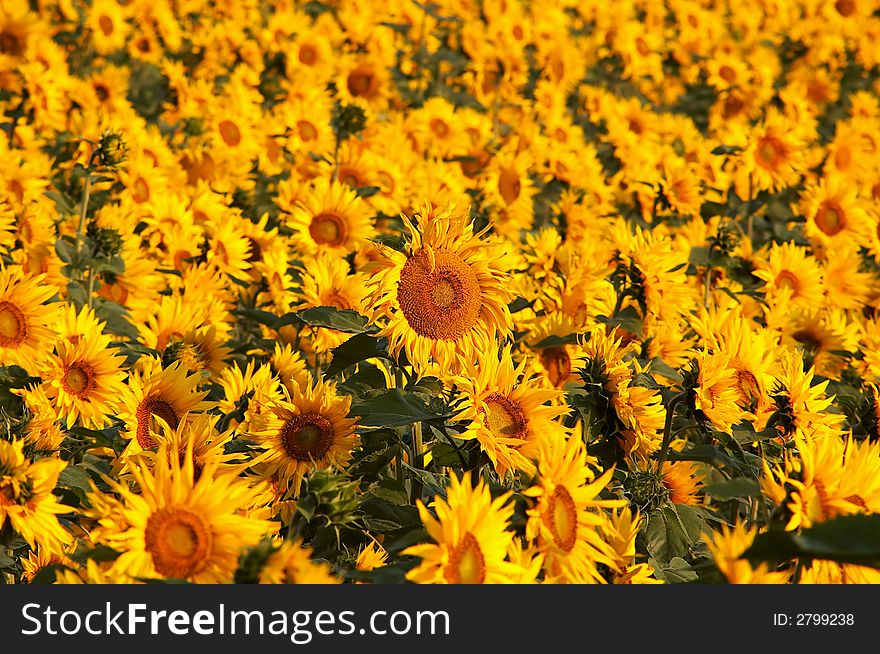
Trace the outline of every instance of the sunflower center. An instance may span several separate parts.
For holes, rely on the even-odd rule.
[[[435,254],[435,268],[431,270],[428,255],[423,251],[408,259],[401,271],[398,289],[398,302],[409,325],[418,335],[437,340],[457,340],[471,330],[478,320],[482,304],[478,280],[472,268],[455,253],[439,250]]]
[[[94,368],[85,362],[77,362],[67,368],[62,381],[62,385],[67,392],[80,398],[86,398],[94,389],[96,384]]]
[[[316,461],[322,459],[332,447],[334,433],[332,425],[328,419],[318,414],[303,414],[293,416],[284,425],[281,430],[281,439],[283,447],[290,457],[299,461]]]
[[[377,81],[375,76],[371,71],[359,69],[352,72],[347,79],[347,87],[352,96],[369,96],[374,94],[375,88]]]
[[[484,401],[484,424],[495,436],[525,440],[528,434],[527,429],[527,420],[519,404],[508,397],[499,393],[492,393]]]
[[[298,55],[299,61],[305,65],[311,66],[317,61],[317,53],[314,47],[308,44],[304,44],[300,49]]]
[[[143,177],[138,177],[133,184],[133,199],[138,203],[144,203],[150,199],[150,189],[148,184]]]
[[[760,387],[757,379],[753,373],[746,369],[737,369],[736,375],[737,381],[737,386],[740,396],[740,403],[753,411],[760,395]]]
[[[856,11],[856,4],[855,0],[837,0],[834,5],[835,9],[841,16],[846,17],[852,16]]]
[[[22,54],[24,50],[24,45],[21,38],[9,31],[2,31],[0,34],[0,53],[16,57]]]
[[[192,512],[184,509],[169,508],[154,512],[148,519],[145,531],[145,548],[152,558],[154,566],[159,573],[168,578],[185,579],[202,570],[210,554],[212,543],[212,534],[209,528],[199,516]]]
[[[845,228],[846,224],[845,214],[839,205],[827,202],[821,205],[816,215],[815,220],[817,227],[824,233],[829,236],[833,236],[839,233]]]
[[[564,384],[570,376],[571,370],[571,360],[566,350],[565,346],[553,346],[555,347],[544,348],[540,354],[540,359],[542,364],[547,372],[548,379],[553,386],[557,388]]]
[[[21,310],[15,305],[7,301],[4,301],[0,303],[0,347],[14,347],[19,345],[27,336],[27,321]]]
[[[522,186],[519,175],[515,169],[509,168],[505,168],[500,174],[498,182],[498,189],[504,201],[508,205],[513,204],[518,198],[521,192]]]
[[[312,141],[316,139],[318,135],[317,129],[315,127],[311,122],[304,120],[299,120],[297,123],[297,128],[301,139],[306,142]]]
[[[545,521],[549,528],[556,546],[569,553],[576,545],[578,520],[576,505],[569,491],[564,486],[557,486],[550,497],[545,516]]]
[[[448,582],[452,584],[480,584],[484,582],[486,577],[486,569],[485,560],[478,541],[470,532],[466,532],[462,540],[450,554],[448,563],[445,569],[444,574]]]
[[[446,122],[440,119],[436,118],[431,120],[429,124],[432,132],[438,137],[442,138],[447,136],[450,130]]]
[[[792,271],[784,270],[776,276],[775,283],[777,288],[781,289],[785,288],[790,290],[795,294],[798,292],[800,285],[797,277]]]
[[[136,437],[139,444],[143,449],[150,449],[156,447],[156,443],[150,434],[152,418],[156,416],[164,420],[170,428],[175,429],[179,426],[180,420],[172,405],[161,397],[149,396],[140,403],[136,412]]]
[[[240,144],[242,139],[240,130],[236,124],[228,120],[224,120],[219,123],[218,127],[221,137],[226,144],[231,147],[234,147]]]
[[[651,53],[650,48],[646,42],[642,37],[638,37],[635,41],[637,51],[642,57],[646,57]]]
[[[835,164],[838,169],[842,171],[847,170],[852,162],[853,157],[849,147],[843,146],[836,153],[834,157]]]
[[[98,25],[102,33],[106,36],[110,36],[114,30],[114,26],[112,18],[106,15],[103,15],[98,18]]]
[[[312,238],[317,244],[321,245],[340,246],[345,240],[347,233],[345,222],[342,216],[335,212],[331,211],[325,211],[314,216],[311,221],[309,227],[309,231]]]
[[[745,107],[745,102],[738,96],[731,93],[727,95],[723,105],[723,109],[722,114],[724,118],[729,120],[740,114]]]
[[[725,64],[719,68],[719,76],[727,82],[732,83],[736,78],[736,73],[734,69],[730,66]]]
[[[762,138],[759,143],[756,153],[756,159],[758,164],[767,169],[775,169],[782,158],[783,154],[781,145],[776,138]]]

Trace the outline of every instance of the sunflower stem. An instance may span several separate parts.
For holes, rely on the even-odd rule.
[[[672,425],[675,410],[677,406],[686,396],[686,392],[684,391],[672,397],[667,406],[667,412],[664,425],[663,439],[660,450],[657,457],[657,470],[660,471],[667,456],[669,447],[673,436]]]

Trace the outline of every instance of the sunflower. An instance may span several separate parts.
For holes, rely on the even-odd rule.
[[[286,496],[298,496],[302,480],[310,471],[347,463],[359,440],[355,432],[357,418],[348,418],[352,399],[350,395],[337,395],[335,383],[320,380],[315,383],[302,387],[295,385],[288,400],[280,400],[269,403],[264,426],[258,431],[251,433],[251,438],[267,450],[258,460],[265,467],[264,474],[276,476]]]
[[[155,447],[156,417],[160,418],[173,429],[177,428],[181,421],[186,420],[188,413],[203,411],[210,405],[203,401],[208,392],[196,390],[201,376],[195,374],[187,375],[187,369],[178,361],[163,369],[157,359],[147,359],[141,371],[132,370],[120,397],[120,410],[119,417],[125,424],[124,436],[130,440],[123,455],[128,455]]]
[[[375,230],[370,220],[371,214],[370,207],[351,188],[337,181],[330,182],[322,178],[316,181],[299,202],[288,219],[288,224],[294,233],[292,239],[294,245],[301,254],[313,256],[321,252],[328,252],[343,256],[351,251],[363,246],[364,242],[375,235]]]
[[[797,436],[806,437],[823,436],[834,432],[843,420],[842,414],[827,412],[834,399],[824,395],[830,380],[814,383],[814,369],[804,370],[803,359],[797,351],[786,350],[782,353],[779,369],[770,393],[772,405],[767,409],[774,412],[770,419],[780,437],[787,439]]]
[[[418,228],[407,216],[402,216],[410,237],[405,252],[399,252],[386,247],[379,249],[383,260],[366,266],[365,271],[371,274],[366,283],[374,289],[369,303],[373,320],[384,323],[379,334],[388,338],[390,351],[395,358],[401,351],[420,374],[432,360],[445,372],[456,372],[464,361],[473,361],[477,343],[494,341],[497,336],[505,337],[511,332],[512,322],[507,304],[513,296],[504,286],[508,276],[496,265],[502,255],[496,246],[487,243],[473,233],[473,225],[451,205],[435,207],[425,204],[419,213]]]
[[[661,397],[657,391],[634,384],[635,370],[625,359],[628,352],[616,331],[608,334],[602,325],[590,330],[588,340],[584,343],[585,363],[581,373],[584,391],[595,401],[597,415],[590,416],[596,420],[611,418],[604,435],[615,439],[626,454],[634,453],[642,460],[658,449],[661,441],[660,434],[665,422],[665,411]]]
[[[549,581],[571,583],[606,583],[599,569],[600,563],[615,568],[613,551],[602,535],[607,522],[606,516],[601,512],[601,508],[619,508],[625,505],[625,500],[607,500],[597,499],[612,477],[614,470],[610,468],[597,478],[594,467],[597,463],[588,456],[580,432],[575,432],[565,441],[542,448],[538,464],[538,483],[525,491],[525,495],[536,500],[535,506],[527,511],[526,539],[536,542],[539,550],[545,554],[544,569]]]
[[[259,574],[259,584],[338,584],[343,581],[332,574],[329,564],[312,560],[312,550],[299,541],[284,540],[269,556]]]
[[[723,524],[718,531],[707,534],[707,544],[714,558],[716,566],[731,584],[783,584],[788,582],[791,573],[784,571],[775,571],[769,568],[766,563],[760,563],[755,567],[747,560],[740,557],[751,546],[758,532],[755,528],[749,528],[741,523],[736,523],[731,527]]]
[[[742,420],[742,412],[739,406],[740,394],[737,372],[730,364],[729,358],[723,353],[709,354],[702,351],[693,361],[694,368],[698,371],[694,391],[694,408],[697,413],[705,417],[711,424],[713,428],[730,434],[732,428]]]
[[[663,582],[653,576],[655,572],[649,563],[642,562],[636,563],[636,547],[635,542],[642,526],[642,515],[637,512],[633,514],[629,506],[625,506],[620,509],[613,509],[608,516],[608,525],[605,536],[615,555],[615,565],[613,569],[613,583],[623,585],[659,584]]]
[[[122,7],[114,0],[95,0],[91,6],[86,24],[91,30],[94,47],[99,54],[110,54],[124,47],[130,27]]]
[[[107,421],[107,416],[114,408],[123,387],[124,370],[120,369],[126,358],[114,354],[103,340],[93,336],[81,338],[75,345],[65,341],[58,341],[55,355],[49,355],[43,376],[47,386],[47,395],[53,399],[59,417],[69,428],[78,422],[84,427],[91,429],[102,429]]]
[[[55,332],[51,325],[59,305],[45,305],[47,301],[55,295],[55,289],[43,283],[45,275],[26,276],[20,267],[4,267],[0,268],[0,357],[5,365],[18,365],[30,372],[35,372],[35,366],[50,348],[55,336]]]
[[[346,260],[325,252],[304,262],[300,273],[300,287],[294,292],[301,300],[294,308],[298,310],[313,307],[330,306],[340,309],[350,309],[362,314],[365,310],[365,299],[368,292],[361,273],[351,273],[349,264]],[[314,328],[313,335],[307,338],[307,345],[313,347],[316,353],[324,354],[344,341],[351,335],[327,328]]]
[[[29,552],[26,558],[21,559],[23,569],[22,576],[22,580],[28,583],[32,583],[37,576],[51,566],[65,566],[71,568],[76,565],[62,552],[55,552],[49,551],[41,547],[37,547],[36,549]],[[52,574],[53,582],[64,567],[55,570]]]
[[[97,508],[85,510],[86,515],[97,520],[99,525],[92,533],[93,541],[111,546],[122,554],[113,563],[113,571],[136,578],[151,579],[178,579],[201,583],[230,583],[243,549],[257,544],[262,537],[274,531],[272,523],[239,514],[238,510],[246,505],[252,492],[246,482],[233,475],[215,475],[216,462],[209,462],[196,482],[192,458],[182,460],[162,443],[156,455],[156,464],[151,471],[144,459],[134,461],[130,471],[141,493],[134,494],[127,485],[109,479],[112,490],[120,497],[103,500],[112,508],[108,514],[100,501]],[[92,496],[101,492],[93,488]]]
[[[804,165],[803,160],[804,145],[796,131],[792,129],[786,118],[779,111],[771,109],[761,124],[753,129],[745,149],[742,154],[742,167],[740,175],[751,179],[756,191],[765,190],[776,191],[798,183]]]
[[[495,344],[486,343],[482,348],[477,365],[469,364],[453,380],[463,394],[462,410],[458,417],[469,424],[461,439],[476,439],[493,464],[500,477],[504,477],[517,471],[532,473],[534,469],[533,459],[537,458],[542,443],[564,439],[564,429],[557,420],[569,411],[568,407],[561,403],[562,391],[540,387],[534,375],[524,375],[528,362],[525,358],[519,365],[514,366],[510,345],[503,348],[499,359]]]
[[[560,313],[553,313],[537,320],[530,330],[527,341],[536,355],[533,360],[533,368],[551,388],[562,389],[571,384],[575,384],[579,379],[577,372],[583,365],[584,359],[583,348],[577,343],[565,342],[578,332],[578,327],[570,317]],[[545,347],[537,347],[545,343]]]
[[[871,567],[821,560],[813,560],[802,569],[798,584],[869,584],[873,585],[880,584],[880,570]]]
[[[159,422],[159,428],[153,432],[152,436],[160,449],[165,445],[163,450],[172,458],[176,452],[181,463],[188,458],[192,461],[194,481],[198,481],[204,470],[212,470],[216,474],[232,473],[236,475],[247,462],[237,463],[240,456],[234,453],[226,454],[226,447],[232,440],[234,432],[230,429],[223,433],[217,431],[219,416],[211,414],[194,414],[186,421],[181,421],[175,429],[163,421]],[[151,451],[144,451],[140,456],[152,465],[157,455]]]
[[[28,412],[29,418],[24,436],[24,442],[40,451],[56,452],[60,447],[66,437],[66,433],[58,423],[58,415],[54,406],[54,402],[47,397],[44,383],[29,388],[21,389],[12,389],[13,393],[21,397]]]
[[[58,520],[58,515],[70,512],[72,508],[60,504],[53,494],[59,475],[66,466],[66,462],[56,458],[43,458],[30,462],[23,453],[24,440],[0,440],[0,530],[8,523],[33,548],[39,546],[51,553],[61,553],[64,545],[72,541],[72,537]]]
[[[272,367],[278,376],[281,382],[287,389],[289,394],[293,394],[293,385],[303,386],[309,384],[310,374],[300,353],[292,348],[290,344],[283,345],[276,343],[270,361]]]
[[[388,553],[377,541],[371,541],[368,545],[364,547],[358,555],[355,566],[357,570],[366,571],[370,571],[385,566],[388,560]]]
[[[840,174],[831,174],[824,177],[817,183],[808,183],[801,197],[801,205],[803,213],[806,218],[806,232],[809,237],[820,244],[833,243],[855,252],[860,244],[867,245],[870,222],[862,202],[858,197],[858,188]]]
[[[225,415],[229,415],[231,425],[243,431],[256,431],[263,427],[270,414],[268,407],[271,403],[285,399],[278,377],[274,376],[270,365],[262,364],[258,368],[254,360],[249,360],[244,370],[236,366],[230,366],[223,370],[217,381],[223,392],[223,396],[218,403],[218,409]],[[305,384],[310,379],[306,371]],[[292,388],[288,387],[288,393],[292,393]]]
[[[777,503],[785,505],[790,516],[786,530],[807,528],[838,516],[880,512],[880,443],[867,441],[859,443],[850,437],[843,438],[835,432],[812,437],[795,437],[797,452],[786,457],[783,465],[772,468],[765,462],[762,485],[766,494]]]
[[[780,245],[774,243],[767,258],[756,261],[756,267],[753,273],[755,277],[764,281],[765,285],[760,290],[764,292],[768,301],[774,304],[783,304],[789,301],[806,308],[823,305],[824,289],[821,268],[813,257],[809,256],[805,249],[789,241]]]
[[[687,461],[668,462],[663,463],[662,474],[662,482],[669,492],[669,501],[675,504],[700,505],[699,496],[703,486],[702,481],[704,475],[693,462]]]
[[[493,499],[487,484],[481,480],[474,487],[468,474],[462,480],[452,475],[445,500],[437,496],[432,505],[438,517],[434,517],[420,499],[417,504],[421,520],[434,543],[419,544],[405,549],[402,554],[421,558],[420,563],[406,574],[408,581],[425,584],[489,584],[508,583],[519,574],[519,567],[505,559],[514,535],[507,529],[513,513],[509,492]]]

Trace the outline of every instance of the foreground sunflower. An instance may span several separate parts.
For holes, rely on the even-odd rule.
[[[142,457],[131,466],[131,473],[141,493],[136,494],[125,484],[110,480],[111,487],[120,499],[105,497],[83,513],[99,521],[99,526],[91,533],[94,541],[108,545],[121,553],[112,566],[115,573],[142,579],[178,579],[201,583],[231,583],[242,549],[255,545],[264,536],[274,531],[271,522],[241,515],[238,511],[249,503],[252,492],[246,482],[235,475],[215,475],[216,461],[209,461],[197,481],[191,456],[181,459],[161,444],[152,469]],[[92,496],[101,494],[95,489]]]
[[[538,483],[523,494],[538,500],[536,505],[528,511],[527,538],[536,542],[540,551],[545,553],[544,567],[547,579],[559,583],[606,583],[598,566],[603,565],[615,568],[615,554],[603,536],[603,531],[607,524],[607,517],[601,512],[601,508],[619,508],[625,506],[626,501],[596,499],[609,482],[614,471],[610,469],[597,478],[592,465],[596,463],[588,457],[580,431],[571,435],[565,443],[543,448],[538,465]]]
[[[201,411],[207,406],[203,400],[207,393],[197,390],[199,375],[188,375],[186,367],[178,361],[166,368],[162,368],[158,360],[148,360],[141,372],[133,371],[121,396],[122,409],[119,416],[125,423],[127,431],[122,433],[130,440],[123,456],[156,447],[154,436],[158,425],[155,417],[160,418],[175,430],[187,413]]]
[[[60,418],[69,428],[78,422],[86,428],[97,429],[103,428],[107,420],[106,416],[115,408],[118,398],[124,387],[122,381],[125,375],[121,368],[125,357],[114,355],[113,350],[107,349],[103,339],[92,336],[85,336],[72,345],[69,341],[59,341],[56,347],[57,354],[50,356],[48,369],[44,374],[49,391],[48,395],[53,398]]]
[[[493,500],[489,488],[482,480],[473,488],[469,475],[461,479],[451,477],[446,500],[435,499],[436,519],[419,499],[418,506],[420,517],[429,535],[435,542],[417,545],[408,548],[401,553],[421,558],[421,563],[407,573],[407,579],[412,582],[426,584],[480,584],[509,583],[521,573],[518,566],[505,560],[514,533],[506,529],[513,514],[513,507],[508,502],[510,495],[506,494]]]
[[[466,440],[476,438],[502,478],[517,470],[534,473],[533,459],[537,458],[542,443],[562,442],[565,437],[564,429],[557,420],[570,410],[559,402],[563,392],[539,386],[535,375],[524,375],[528,361],[524,359],[518,366],[513,363],[510,346],[505,347],[499,357],[494,343],[485,343],[477,365],[466,364],[463,369],[463,374],[454,378],[456,384],[462,391],[464,398],[459,418],[469,422],[467,430],[459,437]]]
[[[340,584],[341,580],[333,575],[329,565],[312,560],[312,551],[301,542],[285,540],[268,558],[259,575],[259,584]]]
[[[478,342],[490,342],[510,334],[513,325],[507,304],[513,297],[506,287],[508,277],[497,264],[503,254],[494,246],[481,239],[482,233],[474,234],[472,223],[452,205],[437,207],[426,204],[419,210],[415,224],[406,216],[401,216],[410,236],[404,253],[383,246],[379,249],[383,260],[366,266],[364,271],[372,273],[367,283],[374,288],[370,304],[374,307],[371,317],[384,324],[379,334],[388,338],[390,352],[397,357],[402,350],[417,372],[423,372],[432,360],[444,371],[458,371],[462,360],[472,360]]]
[[[293,385],[293,392],[288,400],[274,401],[267,405],[269,410],[262,428],[251,434],[251,438],[267,450],[257,459],[262,473],[268,476],[275,475],[285,492],[285,497],[298,495],[303,478],[312,470],[347,463],[359,440],[355,431],[357,418],[348,418],[352,400],[350,396],[337,394],[335,383],[319,381],[305,386]]]
[[[44,275],[26,276],[19,267],[1,267],[0,272],[0,358],[4,365],[18,365],[30,372],[34,371],[34,365],[51,346],[55,333],[50,326],[57,306],[44,304],[55,294],[55,288],[44,284]]]
[[[9,441],[0,440],[0,530],[8,523],[33,548],[39,545],[54,554],[60,553],[64,544],[72,540],[70,535],[58,521],[58,515],[67,512],[70,508],[59,503],[53,494],[60,473],[66,466],[65,462],[55,458],[43,458],[31,463],[23,454],[24,440]]]
[[[741,557],[744,552],[749,549],[758,533],[758,529],[746,527],[743,523],[737,523],[730,527],[722,525],[719,530],[707,535],[706,542],[714,558],[716,566],[731,584],[782,584],[788,581],[790,573],[786,571],[774,571],[765,563],[760,563],[754,568],[749,561]]]

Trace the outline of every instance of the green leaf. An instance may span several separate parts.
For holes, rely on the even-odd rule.
[[[704,491],[711,496],[716,499],[724,501],[740,497],[760,497],[761,491],[759,484],[753,479],[745,477],[739,477],[727,481],[705,486]]]
[[[365,333],[361,333],[353,336],[332,350],[332,361],[324,373],[324,377],[331,377],[359,362],[372,358],[387,357],[387,340],[377,338]]]
[[[386,427],[399,426],[430,420],[450,418],[452,414],[439,414],[432,411],[428,404],[427,397],[420,393],[404,392],[396,389],[379,390],[356,399],[351,408],[351,414],[361,416],[359,423],[365,426],[382,426]]]
[[[686,505],[668,505],[654,511],[650,514],[645,530],[645,544],[650,555],[662,564],[668,564],[676,557],[683,557],[687,556],[692,546],[698,541],[706,525],[696,512]]]
[[[809,560],[818,559],[880,568],[880,514],[860,514],[834,518],[797,533],[775,528],[756,536],[752,545],[741,557],[754,562],[774,562],[787,561],[797,558]]]
[[[351,309],[340,309],[330,306],[319,306],[295,312],[296,317],[311,326],[328,328],[347,333],[358,334],[370,331],[377,331],[376,327],[369,325],[368,319],[364,316]]]
[[[656,560],[650,559],[649,562],[655,570],[655,576],[667,583],[689,583],[698,580],[698,574],[685,560],[680,557],[673,557],[666,566],[662,566]]]
[[[59,475],[57,485],[63,488],[78,489],[87,492],[90,490],[90,483],[91,479],[87,472],[81,468],[74,465],[68,465]]]

